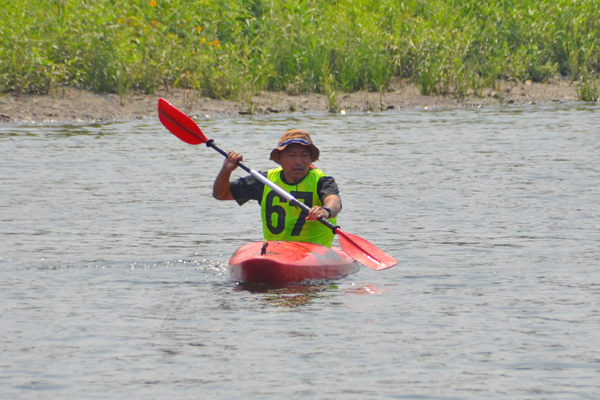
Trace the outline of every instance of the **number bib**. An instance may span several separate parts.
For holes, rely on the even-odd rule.
[[[306,221],[308,214],[299,208],[289,204],[287,200],[282,198],[269,187],[265,185],[261,202],[261,215],[263,223],[263,232],[265,240],[307,242],[325,245],[331,247],[334,233],[320,222]],[[316,205],[321,206],[323,205],[318,196],[317,189],[317,184],[320,178],[326,176],[321,170],[313,168],[301,183],[294,185],[288,185],[281,180],[282,168],[280,167],[268,171],[267,178],[282,188],[310,208]],[[336,225],[336,217],[329,220],[332,224]]]

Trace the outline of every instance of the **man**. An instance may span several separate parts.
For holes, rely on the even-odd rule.
[[[237,162],[243,160],[241,154],[230,151],[214,183],[213,196],[220,200],[235,200],[241,205],[250,200],[257,200],[261,206],[261,215],[263,223],[263,232],[265,240],[307,242],[320,244],[331,247],[334,234],[329,228],[318,222],[318,218],[328,218],[332,224],[336,225],[336,218],[342,207],[338,186],[333,178],[326,175],[320,170],[310,164],[318,160],[320,151],[313,143],[309,133],[299,130],[290,130],[283,134],[276,148],[271,152],[270,159],[281,166],[270,170],[265,176],[310,208],[310,213],[306,213],[299,208],[290,204],[269,187],[250,175],[230,183],[230,175],[237,167]]]

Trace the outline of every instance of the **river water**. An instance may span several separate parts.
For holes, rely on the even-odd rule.
[[[206,134],[226,149],[242,152],[248,165],[261,171],[273,166],[267,156],[282,132],[292,127],[309,130],[322,153],[316,165],[335,177],[342,191],[344,209],[338,222],[345,231],[364,237],[399,260],[399,265],[381,272],[368,269],[335,281],[266,290],[244,288],[229,280],[225,263],[239,245],[262,238],[258,205],[215,201],[210,188],[224,158],[205,146],[189,146],[168,133],[157,120],[91,125],[0,126],[0,399],[218,398],[313,399],[421,398],[426,399],[590,399],[600,397],[600,106],[584,103],[471,110],[413,110],[377,114],[264,116],[197,120]]]

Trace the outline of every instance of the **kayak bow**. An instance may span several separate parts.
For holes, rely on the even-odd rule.
[[[263,242],[252,242],[238,248],[229,261],[229,272],[232,280],[247,283],[277,285],[282,285],[312,280],[320,280],[340,278],[355,272],[359,270],[359,264],[341,249],[336,247],[329,248],[318,244],[295,242],[267,242],[266,249]]]

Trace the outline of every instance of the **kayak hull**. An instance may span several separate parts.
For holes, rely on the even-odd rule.
[[[259,284],[282,285],[312,280],[336,279],[358,271],[360,265],[341,249],[336,247],[329,248],[318,244],[295,242],[268,242],[265,254],[261,254],[264,242],[253,242],[244,245],[237,249],[229,261],[229,271],[231,279],[238,282]]]

